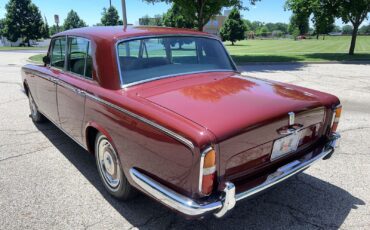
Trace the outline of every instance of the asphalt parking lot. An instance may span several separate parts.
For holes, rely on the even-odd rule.
[[[143,195],[128,203],[119,202],[110,197],[100,182],[93,157],[86,152],[49,122],[36,126],[29,117],[28,100],[21,87],[20,68],[32,53],[10,52],[0,52],[0,229],[200,229],[370,229],[370,64],[326,64],[256,65],[244,66],[240,68],[253,77],[265,78],[287,82],[335,94],[340,97],[344,110],[339,129],[342,135],[341,147],[330,160],[321,162],[283,184],[251,200],[238,203],[234,211],[225,219],[206,218],[202,220],[186,220],[149,198]]]

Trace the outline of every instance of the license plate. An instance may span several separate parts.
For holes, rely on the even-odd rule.
[[[301,132],[297,132],[299,133],[292,134],[283,138],[279,139],[274,142],[273,148],[271,156],[271,160],[274,160],[279,158],[285,155],[295,151],[297,150],[301,135]]]

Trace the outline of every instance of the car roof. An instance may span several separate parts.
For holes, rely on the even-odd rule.
[[[165,27],[143,26],[126,26],[128,27],[120,26],[98,26],[94,27],[86,27],[68,30],[57,34],[52,37],[63,36],[79,36],[88,38],[93,40],[95,39],[114,40],[118,40],[126,38],[139,37],[144,36],[167,35],[184,35],[205,36],[207,37],[218,38],[215,36],[207,33],[189,29],[184,29]]]

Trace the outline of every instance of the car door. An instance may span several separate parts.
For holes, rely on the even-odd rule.
[[[58,37],[52,40],[51,47],[49,51],[50,63],[47,67],[49,70],[47,75],[45,74],[41,75],[37,80],[36,85],[37,91],[36,95],[37,99],[37,103],[40,111],[52,121],[57,124],[59,123],[58,114],[57,103],[57,99],[56,92],[57,88],[56,84],[58,80],[60,75],[64,70],[65,63],[66,45],[66,37],[64,36],[62,37]]]
[[[91,45],[90,41],[84,38],[68,36],[67,43],[67,56],[66,71],[60,76],[60,80],[58,85],[57,94],[58,107],[60,124],[62,129],[78,142],[83,143],[82,138],[82,130],[85,108],[85,97],[86,99],[85,91],[88,85],[92,83],[92,68]]]

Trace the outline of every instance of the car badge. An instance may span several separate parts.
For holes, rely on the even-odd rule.
[[[289,126],[293,126],[295,123],[295,113],[294,112],[290,112],[288,113],[289,117]]]

